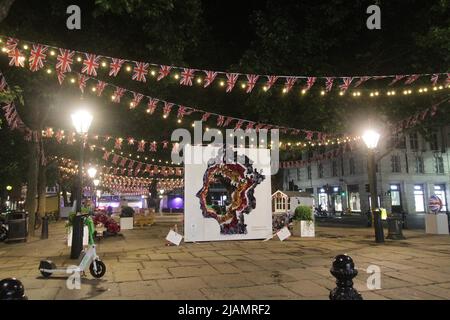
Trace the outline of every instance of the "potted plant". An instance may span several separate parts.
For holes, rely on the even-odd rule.
[[[300,205],[295,210],[293,218],[293,235],[303,237],[315,237],[315,231],[313,218],[312,209],[310,206]]]

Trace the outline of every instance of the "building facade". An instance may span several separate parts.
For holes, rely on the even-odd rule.
[[[377,151],[377,192],[380,206],[386,208],[388,212],[402,212],[420,215],[426,214],[428,198],[434,194],[438,195],[443,203],[442,212],[448,212],[448,208],[450,181],[450,126],[436,130],[426,138],[416,132],[397,136],[385,141],[380,141]],[[320,205],[329,212],[366,213],[370,208],[370,194],[367,169],[367,149],[362,141],[351,150],[335,158],[313,162],[301,167],[283,169],[283,178],[284,190],[296,190],[310,192],[315,196],[316,205]],[[304,152],[302,158],[307,159],[315,154]]]

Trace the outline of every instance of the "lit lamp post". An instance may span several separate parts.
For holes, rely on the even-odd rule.
[[[83,238],[83,229],[81,215],[81,204],[82,200],[83,180],[84,154],[85,136],[88,131],[94,117],[88,112],[84,110],[81,110],[71,115],[72,121],[76,131],[80,136],[80,159],[78,168],[79,180],[79,187],[77,191],[76,206],[76,214],[73,220],[72,229],[72,238],[71,255],[71,259],[78,259],[80,254],[82,250]]]
[[[362,138],[366,145],[368,149],[368,174],[371,197],[371,210],[373,218],[375,233],[375,240],[378,244],[384,242],[384,236],[380,210],[378,210],[378,201],[377,192],[376,177],[375,154],[375,150],[378,144],[380,134],[373,130],[366,130],[363,135]]]

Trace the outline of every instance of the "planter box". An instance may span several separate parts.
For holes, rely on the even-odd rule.
[[[134,222],[134,218],[132,217],[121,217],[120,220],[120,229],[123,230],[129,230],[133,229]]]
[[[87,246],[88,244],[89,236],[88,227],[86,226],[84,226],[83,231],[83,246]],[[70,247],[71,247],[72,241],[72,227],[69,227],[68,229],[67,242],[67,246]]]
[[[307,237],[315,237],[315,228],[314,221],[293,221],[293,228],[292,233],[294,236]]]
[[[447,235],[449,234],[448,219],[448,218],[446,214],[439,213],[441,214],[426,214],[425,216],[426,232],[428,234],[440,234]]]

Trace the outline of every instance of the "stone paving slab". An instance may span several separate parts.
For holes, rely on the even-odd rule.
[[[331,262],[337,254],[347,253],[352,257],[359,272],[354,281],[354,286],[366,300],[391,299],[450,299],[450,237],[427,235],[420,231],[405,230],[406,241],[387,241],[383,244],[374,244],[372,230],[364,228],[317,227],[316,238],[300,238],[292,237],[282,242],[276,239],[265,242],[259,240],[220,242],[183,243],[179,246],[166,246],[165,236],[169,226],[156,224],[150,227],[123,231],[121,236],[102,239],[97,245],[97,251],[107,267],[107,274],[101,279],[94,279],[88,272],[81,278],[81,290],[68,290],[65,277],[42,278],[37,270],[40,259],[49,258],[59,265],[74,265],[77,261],[69,259],[70,249],[65,246],[65,231],[63,223],[51,223],[49,239],[45,240],[34,238],[25,243],[6,244],[0,243],[0,278],[17,277],[23,282],[27,296],[31,299],[198,299],[238,300],[257,299],[328,299],[329,291],[335,287],[335,280],[330,273]],[[381,268],[381,290],[372,290],[367,287],[368,274],[366,270],[371,264]]]

